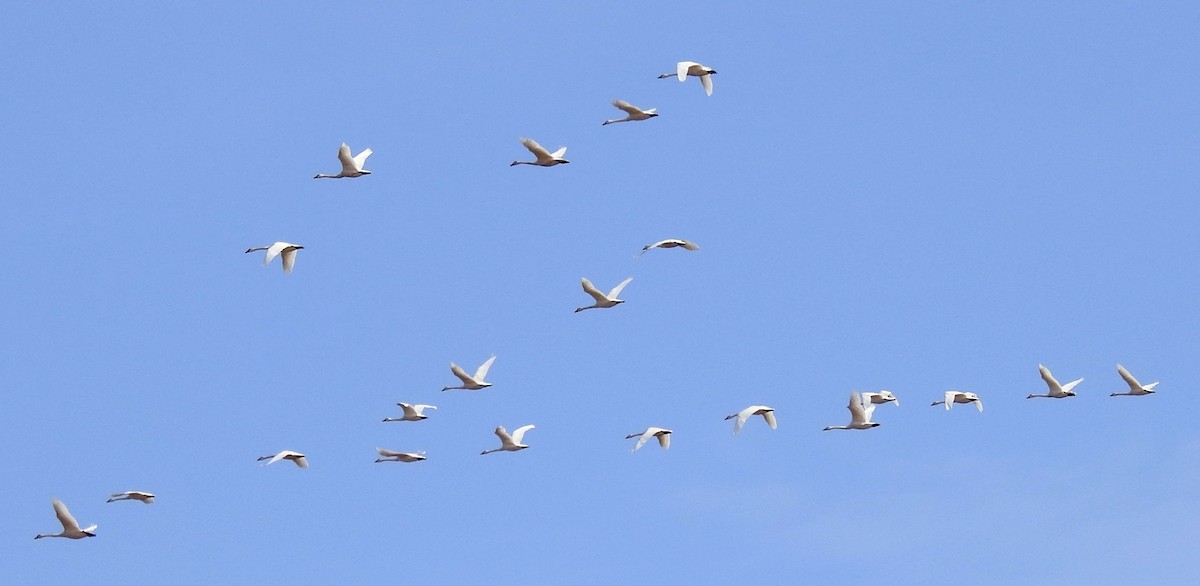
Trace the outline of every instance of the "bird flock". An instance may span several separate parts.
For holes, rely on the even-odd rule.
[[[889,403],[899,407],[899,400],[891,390],[869,392],[850,392],[848,407],[851,416],[848,424],[825,426],[823,430],[868,430],[882,425],[872,420],[877,406]],[[462,384],[444,387],[440,390],[482,391],[494,385],[486,377],[497,358],[493,354],[471,374],[452,361],[449,370]],[[373,151],[367,148],[352,156],[350,147],[344,143],[337,149],[341,170],[335,175],[317,173],[315,179],[357,178],[372,173],[364,168]],[[37,534],[34,538],[61,537],[75,540],[96,536],[97,524],[82,529],[64,503],[53,497],[52,506],[63,531],[53,534]],[[575,308],[576,313],[591,309],[609,309],[626,302],[619,295],[634,279],[628,277],[604,294],[585,276],[581,281],[583,291],[594,300],[593,304]],[[290,274],[294,269],[298,253],[304,246],[278,240],[270,245],[247,248],[246,253],[265,251],[263,266],[269,265],[276,257],[280,257],[283,271]],[[549,167],[570,163],[564,157],[568,148],[563,146],[552,152],[530,138],[521,138],[520,142],[534,157],[533,161],[512,161],[511,166],[526,165]],[[529,448],[524,436],[536,428],[534,424],[524,424],[510,432],[502,425],[493,430],[500,443],[499,447],[482,450],[481,455],[503,452],[518,452]],[[688,77],[697,77],[707,95],[712,96],[714,69],[693,61],[680,61],[673,72],[661,74],[660,79],[675,78],[684,83]],[[733,421],[733,434],[738,434],[754,416],[760,416],[772,431],[778,427],[775,409],[765,405],[750,405],[724,418]],[[1029,394],[1027,398],[1074,398],[1083,377],[1061,385],[1046,366],[1039,365],[1039,372],[1048,389],[1044,394]],[[664,451],[670,448],[673,429],[651,426],[642,431],[629,434],[624,438],[637,440],[631,451],[635,453],[653,438]],[[948,390],[930,406],[942,405],[947,412],[955,405],[973,404],[979,412],[983,412],[983,402],[975,392]],[[626,117],[602,121],[602,125],[646,120],[659,116],[655,108],[643,109],[623,100],[612,100],[613,106],[626,113]],[[1112,392],[1110,396],[1142,396],[1153,394],[1158,383],[1143,384],[1119,363],[1116,370],[1128,387],[1127,392]],[[415,422],[429,419],[425,411],[438,409],[435,405],[400,403],[401,417],[385,417],[382,422]],[[427,460],[426,452],[395,451],[377,447],[375,463],[391,462],[412,463]],[[256,458],[266,466],[288,459],[299,468],[306,469],[310,466],[305,454],[290,449]],[[682,248],[687,251],[697,251],[701,248],[691,241],[675,238],[667,238],[644,246],[635,259],[654,249]],[[125,491],[111,494],[106,502],[134,500],[147,504],[155,503],[156,495],[143,491]]]

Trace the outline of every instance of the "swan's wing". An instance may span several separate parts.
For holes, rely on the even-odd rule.
[[[852,425],[864,423],[869,420],[863,407],[863,402],[873,405],[869,400],[861,400],[860,396],[857,393],[851,392],[848,408],[850,410],[852,417]]]
[[[549,155],[554,159],[560,159],[564,156],[567,151],[567,147],[562,147]]]
[[[1065,392],[1071,391],[1072,389],[1080,383],[1083,382],[1084,378],[1081,378],[1067,383],[1061,387],[1062,391]]]
[[[979,412],[983,412],[984,407],[982,401],[978,398],[977,398],[973,401],[976,405]]]
[[[380,456],[387,457],[396,457],[402,455],[402,453],[389,450],[381,448],[377,448],[377,452]]]
[[[515,443],[520,444],[522,443],[523,437],[527,431],[535,428],[535,425],[530,424],[517,428],[512,434],[512,439]]]
[[[432,409],[436,410],[437,408],[436,406],[430,405],[424,405],[418,404],[420,405],[416,405],[413,407],[419,411],[417,412],[420,412],[426,409]]]
[[[282,253],[282,259],[283,271],[289,273],[293,271],[298,249],[293,247],[287,247]]]
[[[65,532],[69,533],[81,531],[75,518],[70,513],[65,505],[59,499],[53,499],[52,502],[56,515],[63,527]]]
[[[366,148],[356,156],[352,160],[356,171],[362,171],[363,166],[366,160],[373,152],[371,148]]]
[[[667,240],[662,240],[646,246],[643,250],[643,252],[650,249],[654,248],[658,248],[667,243],[671,242],[671,239],[665,239]]]
[[[711,74],[706,74],[699,77],[707,96],[711,96],[713,92],[713,84],[711,78]]]
[[[657,433],[658,442],[663,449],[669,449],[671,440],[672,432],[668,432],[666,433]]]
[[[1042,365],[1039,365],[1039,370],[1041,377],[1047,384],[1052,394],[1062,393],[1063,389],[1056,379],[1052,375],[1049,369]]]
[[[636,444],[632,451],[637,452],[648,440],[648,439],[654,435],[652,430],[648,429],[640,435]]]
[[[621,292],[633,279],[633,277],[630,277],[623,281],[611,290],[608,295],[608,299],[617,299]]]
[[[474,377],[476,381],[484,381],[490,368],[497,357],[493,355],[478,368]]]
[[[774,411],[767,411],[762,414],[763,417],[771,429],[777,429],[777,422]]]
[[[398,403],[399,406],[401,406],[405,416],[408,417],[414,417],[419,415],[419,411],[413,406],[406,403]]]
[[[603,303],[608,301],[608,298],[591,283],[587,278],[583,278],[581,281],[583,289],[586,293],[595,299],[599,303]]]
[[[461,367],[452,362],[451,365],[451,372],[465,384],[469,385],[475,383],[473,379],[463,371]]]
[[[952,405],[958,393],[957,391],[946,391],[944,394],[945,399],[944,404],[946,410],[952,410]]]
[[[1118,364],[1117,366],[1117,370],[1119,374],[1129,386],[1131,390],[1136,391],[1141,390],[1142,386],[1137,379],[1132,376],[1122,365]]]
[[[681,82],[685,81],[688,73],[689,68],[694,65],[699,65],[695,62],[686,61],[682,61],[677,63],[677,67],[676,74],[679,81]]]
[[[687,250],[692,251],[699,250],[700,247],[696,244],[692,242],[686,240],[682,242],[681,246]]]
[[[306,470],[309,466],[308,462],[305,456],[302,455],[293,459],[296,465]]]
[[[342,166],[342,172],[346,174],[354,173],[357,169],[355,167],[355,161],[351,154],[350,148],[346,143],[342,143],[338,152],[338,158]]]
[[[281,460],[291,453],[288,451],[283,451],[278,453],[269,460],[266,465],[268,466]]]
[[[494,432],[499,438],[503,446],[513,445],[513,438],[511,437],[503,426],[498,426]]]
[[[618,100],[613,100],[612,105],[632,115],[639,115],[643,113],[641,109],[623,100],[617,99]]]
[[[267,265],[286,248],[290,244],[282,242],[276,242],[266,249],[263,265]]]
[[[528,150],[534,154],[538,162],[547,162],[552,160],[550,153],[542,146],[532,139],[526,138],[521,138],[521,142]]]

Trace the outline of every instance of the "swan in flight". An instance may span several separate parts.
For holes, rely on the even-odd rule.
[[[976,394],[972,392],[963,392],[950,390],[945,392],[944,396],[944,400],[931,403],[931,407],[940,404],[944,404],[946,410],[950,410],[953,403],[957,403],[964,404],[974,402],[978,410],[982,413],[983,409],[982,402]]]
[[[1063,398],[1077,395],[1072,389],[1084,380],[1083,377],[1062,385],[1054,378],[1049,369],[1042,365],[1039,365],[1039,370],[1041,377],[1047,385],[1049,390],[1048,394],[1031,394],[1027,396],[1027,399],[1038,397],[1051,398]]]
[[[383,422],[402,421],[416,421],[423,420],[429,417],[423,414],[424,409],[437,409],[437,406],[427,405],[412,405],[402,402],[396,404],[402,408],[404,415],[399,418],[388,417],[382,420]]]
[[[626,439],[640,438],[631,452],[637,452],[651,437],[656,437],[660,446],[664,449],[669,449],[672,431],[668,429],[655,427],[649,427],[643,432],[626,435]]]
[[[695,76],[699,77],[702,84],[707,95],[711,97],[713,90],[711,75],[718,73],[713,69],[698,63],[689,61],[677,62],[677,68],[675,73],[665,73],[659,76],[660,79],[677,77],[680,82],[684,82],[687,76]]]
[[[556,165],[569,163],[569,161],[562,158],[568,147],[562,147],[558,150],[552,153],[548,151],[534,140],[527,138],[521,138],[520,141],[527,149],[535,155],[536,160],[532,162],[515,161],[509,166],[524,165],[533,165],[546,167],[550,167]]]
[[[738,434],[746,422],[752,415],[761,415],[771,429],[777,429],[777,422],[773,408],[766,406],[758,405],[754,405],[746,408],[725,418],[727,420],[736,418],[734,426],[734,433]]]
[[[849,425],[841,426],[827,426],[823,430],[856,430],[869,429],[881,425],[876,422],[871,422],[871,417],[876,406],[874,402],[866,402],[864,407],[864,398],[855,392],[851,392],[848,407],[852,416],[852,420]]]
[[[280,241],[276,242],[269,246],[248,248],[244,253],[249,253],[266,250],[263,266],[267,265],[277,256],[283,255],[281,260],[284,273],[291,273],[295,263],[297,251],[304,248],[304,246],[289,243]]]
[[[39,534],[35,536],[35,540],[45,537],[62,537],[72,539],[81,539],[87,537],[95,537],[94,532],[98,526],[94,524],[81,530],[78,524],[65,505],[55,497],[52,502],[55,513],[63,528],[63,532],[56,534]]]
[[[480,390],[492,386],[491,382],[485,382],[485,378],[496,357],[493,355],[479,367],[473,376],[467,375],[465,371],[454,363],[451,363],[451,372],[462,381],[463,385],[459,386],[448,386],[443,388],[442,391],[457,389],[468,390]]]
[[[511,435],[507,432],[503,426],[498,426],[494,432],[499,438],[502,444],[500,448],[482,451],[481,455],[504,451],[519,451],[529,447],[529,446],[521,443],[523,439],[524,434],[535,427],[534,425],[526,425],[516,429]]]
[[[694,251],[699,250],[700,247],[696,244],[686,240],[678,239],[666,239],[655,243],[644,246],[641,253],[639,256],[643,255],[649,250],[655,248],[670,248],[681,247],[689,251]]]
[[[898,400],[891,391],[884,390],[877,392],[865,392],[861,393],[863,403],[870,403],[876,405],[892,402],[897,406],[899,405]]]
[[[372,172],[362,169],[366,159],[374,152],[369,148],[365,149],[356,156],[351,157],[351,151],[347,144],[342,143],[338,152],[338,158],[342,165],[342,169],[337,175],[317,174],[314,178],[349,178],[358,177]]]
[[[1156,382],[1143,385],[1122,366],[1118,363],[1117,370],[1120,375],[1130,387],[1130,391],[1123,393],[1111,393],[1110,396],[1138,396],[1156,393],[1153,389],[1160,383]]]
[[[270,465],[278,461],[285,459],[293,461],[299,468],[308,468],[308,463],[304,454],[297,452],[288,450],[284,450],[276,454],[259,457],[257,461],[268,460],[266,465]]]
[[[616,286],[606,295],[599,290],[586,278],[582,278],[582,287],[585,292],[595,299],[596,303],[590,306],[580,307],[574,310],[576,313],[587,309],[600,308],[611,308],[625,301],[617,298],[621,292],[633,279],[633,277],[629,277]]]
[[[375,460],[375,463],[386,462],[401,462],[408,463],[426,460],[425,452],[397,452],[377,447],[376,451],[382,457]]]
[[[125,492],[112,494],[110,498],[106,502],[110,503],[115,501],[126,500],[137,500],[147,504],[154,503],[155,495],[151,493],[139,491],[127,491]]]
[[[648,110],[643,110],[623,100],[617,99],[612,102],[613,106],[624,111],[628,114],[625,118],[605,120],[602,125],[630,121],[640,121],[659,116],[656,112],[656,108],[652,108]]]

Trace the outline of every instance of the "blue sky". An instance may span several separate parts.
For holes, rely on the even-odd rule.
[[[1197,273],[1200,6],[1193,2],[512,3],[480,2],[11,4],[0,24],[4,174],[0,212],[4,396],[0,429],[6,472],[0,482],[6,581],[14,583],[445,583],[796,582],[1047,584],[1192,583],[1200,577],[1190,549],[1200,535],[1200,438],[1183,410],[1195,385],[1200,278]],[[893,389],[903,406],[880,406],[873,431],[821,433],[822,426],[846,423],[849,390]],[[56,495],[100,535],[84,541],[30,539],[58,529],[49,502]],[[313,181],[315,172],[334,173],[339,143],[373,150],[367,178]],[[584,275],[604,290],[632,275],[620,307],[576,314]],[[471,370],[494,352],[490,390],[448,393],[450,360]],[[509,168],[527,155],[517,137],[568,148],[569,166]],[[279,240],[303,244],[293,275],[241,251]],[[778,431],[754,421],[736,438],[724,416],[753,403],[776,407]],[[532,423],[528,451],[479,456],[497,443],[491,429]],[[656,80],[682,59],[716,68],[712,98],[695,81]],[[1026,401],[1043,390],[1039,362],[1065,381],[1086,376],[1073,399]],[[650,121],[602,127],[615,97],[661,113]],[[669,452],[650,445],[632,456],[626,435],[652,425],[676,430]],[[929,408],[949,387],[979,392],[987,410]],[[438,405],[427,422],[381,424],[398,401]],[[1118,361],[1161,392],[1119,399]],[[259,466],[254,458],[288,448],[307,453],[312,467]],[[373,464],[375,447],[428,451],[428,462]],[[671,236],[699,242],[702,251],[656,250],[635,261],[642,245]],[[104,503],[109,492],[139,489],[160,495],[156,504]]]

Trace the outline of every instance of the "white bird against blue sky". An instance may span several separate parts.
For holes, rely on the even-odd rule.
[[[1085,379],[1080,378],[1065,384],[1060,384],[1053,376],[1050,370],[1043,365],[1039,365],[1039,372],[1042,378],[1048,387],[1048,393],[1044,394],[1029,394],[1026,399],[1039,397],[1050,398],[1063,398],[1077,395],[1072,389]]]
[[[858,430],[869,429],[881,425],[870,420],[877,404],[870,402],[866,402],[865,407],[863,403],[863,397],[856,392],[851,392],[849,402],[848,408],[852,416],[852,420],[848,425],[838,426],[827,426],[823,430]]]
[[[531,165],[549,167],[560,164],[565,164],[571,162],[563,158],[567,149],[565,146],[560,148],[552,153],[530,138],[521,138],[520,141],[529,151],[535,155],[535,161],[530,162],[520,161],[514,161],[509,166],[524,165]]]
[[[448,386],[441,389],[442,391],[458,389],[465,390],[480,390],[492,386],[492,383],[484,381],[490,368],[496,359],[495,354],[488,359],[478,368],[473,376],[469,375],[460,367],[452,362],[451,367],[452,374],[461,380],[463,384],[458,386]]]
[[[931,403],[932,407],[940,404],[944,405],[946,410],[950,410],[954,403],[965,404],[974,402],[979,412],[983,412],[983,405],[976,393],[950,390],[945,392],[943,400]]]
[[[735,419],[734,428],[734,434],[738,434],[749,418],[754,415],[761,415],[767,424],[772,430],[777,429],[777,422],[774,409],[768,406],[760,405],[752,405],[738,412],[725,417],[725,420]]]
[[[87,537],[96,537],[94,532],[99,525],[94,524],[88,527],[81,529],[75,519],[68,510],[65,504],[56,498],[53,498],[52,503],[56,515],[63,528],[62,532],[55,534],[37,534],[34,539],[39,539],[45,537],[60,537],[72,539],[81,539]]]
[[[383,419],[382,422],[407,421],[417,421],[426,419],[429,417],[423,414],[425,409],[437,409],[437,406],[418,404],[414,405],[401,402],[396,405],[401,407],[403,411],[403,416],[398,418],[388,417]]]
[[[281,460],[289,460],[296,464],[299,468],[308,468],[309,465],[305,455],[298,452],[288,450],[284,450],[276,454],[259,457],[258,461],[267,460],[266,467]]]
[[[669,449],[670,446],[672,430],[658,427],[648,427],[645,431],[627,435],[625,439],[639,438],[631,452],[636,452],[652,437],[657,438],[659,445],[664,449]]]
[[[519,451],[530,447],[522,443],[524,434],[536,427],[530,424],[518,428],[510,435],[503,426],[498,426],[494,431],[495,435],[500,439],[502,447],[481,452],[482,455],[503,451]]]
[[[1128,371],[1122,365],[1118,364],[1117,369],[1118,373],[1129,386],[1129,392],[1115,392],[1110,394],[1110,396],[1141,396],[1155,393],[1154,388],[1160,383],[1156,382],[1143,385]]]
[[[337,175],[317,174],[313,178],[351,178],[358,177],[372,173],[363,168],[365,161],[373,152],[370,148],[365,149],[357,155],[351,157],[350,147],[346,144],[342,143],[338,152],[338,158],[342,166],[341,170]]]
[[[409,463],[426,460],[425,452],[398,452],[376,447],[377,452],[381,457],[375,460],[375,463],[386,462],[396,462]]]
[[[865,392],[861,393],[863,402],[877,405],[891,402],[898,407],[899,404],[898,399],[891,391],[885,390],[881,390],[877,392]]]
[[[677,239],[665,239],[643,247],[641,254],[645,254],[649,250],[655,248],[670,248],[681,247],[689,251],[694,251],[699,250],[700,247],[696,244],[687,240]]]
[[[605,125],[622,122],[646,120],[650,118],[660,116],[656,112],[656,108],[652,108],[647,110],[643,110],[623,100],[613,100],[612,105],[626,112],[627,116],[624,118],[605,120],[601,125]]]
[[[695,62],[687,61],[682,61],[677,63],[677,68],[675,73],[665,73],[659,76],[660,79],[675,77],[681,82],[685,81],[687,76],[695,76],[699,78],[707,95],[711,97],[713,90],[713,86],[711,76],[717,73],[714,69]]]
[[[147,504],[154,503],[155,495],[151,493],[140,491],[126,491],[119,493],[115,493],[111,495],[107,502],[111,503],[111,502],[123,500],[137,500]]]
[[[594,304],[589,306],[579,307],[574,310],[577,313],[588,309],[599,308],[611,308],[625,301],[618,298],[621,292],[633,279],[633,277],[629,277],[616,286],[606,294],[603,293],[594,286],[589,279],[585,278],[581,280],[583,290],[595,300]]]
[[[269,246],[253,247],[246,250],[245,253],[250,253],[258,251],[266,251],[263,263],[266,267],[276,256],[280,256],[284,273],[291,273],[295,265],[296,255],[297,251],[304,248],[304,246],[280,241]]]

